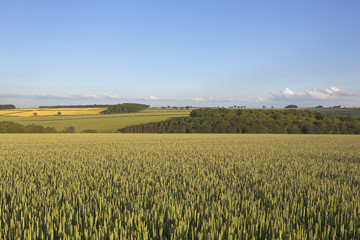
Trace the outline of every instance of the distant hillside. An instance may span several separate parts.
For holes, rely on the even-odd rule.
[[[175,120],[168,120],[159,122],[155,122],[125,127],[119,131],[129,133],[159,133],[163,132],[172,133],[274,133],[297,134],[360,134],[360,121],[350,116],[330,115],[318,112],[311,111],[291,110],[247,110],[243,109],[239,110],[225,109],[198,109],[191,112],[190,117],[183,118],[179,121]]]
[[[98,114],[102,111],[106,110],[106,108],[99,109],[95,108],[81,109],[73,109],[73,111],[67,111],[70,109],[43,109],[43,111],[39,111],[39,109],[30,109],[31,111],[27,113],[25,109],[18,109],[23,113],[13,114],[8,114],[4,115],[0,110],[0,121],[11,121],[26,125],[33,124],[38,125],[42,125],[46,127],[53,127],[59,131],[69,126],[74,126],[77,132],[81,132],[90,129],[95,130],[98,132],[116,132],[117,129],[132,125],[144,123],[160,121],[168,119],[180,119],[183,117],[189,116],[191,111],[186,109],[181,110],[181,109],[147,109],[143,111],[135,113],[111,114]],[[38,112],[38,116],[34,116],[34,111]],[[60,111],[62,115],[56,115]],[[91,111],[91,109],[96,109],[96,111]],[[26,117],[17,117],[19,116],[28,116]]]
[[[103,112],[102,113],[106,114],[125,113],[131,113],[138,112],[145,109],[149,108],[149,105],[132,103],[123,103],[125,104],[121,104],[113,105],[109,107]]]

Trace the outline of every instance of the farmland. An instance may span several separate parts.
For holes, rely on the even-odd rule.
[[[35,116],[57,116],[59,112],[63,115],[67,116],[72,115],[96,115],[105,110],[107,109],[105,108],[34,108],[30,109],[16,109],[0,110],[0,116],[15,117],[26,117]]]
[[[59,109],[25,109],[0,110],[0,121],[12,121],[26,125],[32,124],[41,125],[45,127],[53,127],[59,131],[69,126],[75,127],[76,131],[80,132],[87,129],[92,129],[101,132],[114,132],[118,129],[131,125],[152,122],[160,121],[168,119],[174,119],[189,116],[191,109],[179,109],[175,110],[165,109],[167,110],[153,108],[136,113],[110,114],[103,115],[99,112],[105,109],[97,109],[91,108],[79,109],[70,108],[66,111]],[[35,111],[39,114],[34,117],[33,112]],[[57,112],[62,112],[61,116],[57,116]]]
[[[253,239],[360,239],[360,137],[355,135],[248,135],[194,134],[190,135],[172,134],[28,134],[2,134],[0,138],[0,239],[54,239],[63,238],[88,239]]]
[[[60,131],[67,127],[72,126],[75,128],[76,132],[81,132],[88,129],[96,130],[97,132],[106,133],[115,132],[118,130],[129,126],[143,124],[153,122],[158,122],[171,119],[178,119],[189,116],[191,111],[195,109],[195,108],[188,109],[182,108],[173,109],[151,108],[135,113],[109,114],[99,114],[107,108],[35,108],[33,109],[20,109],[0,110],[0,121],[11,121],[25,125],[33,124],[37,125],[41,125],[45,127],[52,127],[59,131]],[[360,108],[326,108],[322,109],[318,108],[303,108],[297,110],[305,110],[316,111],[328,114],[339,114],[345,116],[350,115],[358,119],[360,118]],[[269,109],[256,109],[268,111]],[[62,112],[60,116],[58,116],[58,112]],[[285,109],[276,109],[280,111]],[[35,117],[34,113],[38,114]]]

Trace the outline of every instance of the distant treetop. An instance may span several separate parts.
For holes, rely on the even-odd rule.
[[[44,127],[40,125],[37,125],[33,124],[25,126],[21,124],[15,122],[7,121],[0,121],[0,133],[56,133],[57,131],[52,127]]]
[[[106,114],[125,113],[129,113],[138,112],[142,110],[146,109],[150,107],[149,105],[132,103],[122,103],[124,104],[113,105],[107,108],[108,109],[104,111],[101,113]]]
[[[298,106],[296,105],[289,105],[284,108],[298,108]]]
[[[6,109],[16,109],[15,105],[11,104],[2,104],[0,105],[0,109],[3,109],[1,110]]]
[[[265,110],[259,109],[253,110],[239,109],[235,110],[231,109],[216,109],[205,108],[193,110],[190,114],[190,117],[186,117],[179,120],[175,120],[171,119],[159,122],[144,123],[139,125],[129,126],[119,130],[120,132],[131,133],[224,133],[260,133],[295,134],[360,134],[360,121],[350,116],[343,116],[332,114],[325,114],[320,112],[296,110],[297,111],[281,110]]]

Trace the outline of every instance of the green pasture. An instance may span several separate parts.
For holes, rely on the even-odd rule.
[[[34,124],[46,127],[53,127],[59,131],[66,127],[73,126],[77,132],[80,132],[87,129],[97,130],[97,132],[114,132],[118,129],[126,126],[140,124],[142,123],[155,122],[173,118],[174,119],[189,116],[192,109],[166,109],[154,108],[136,113],[115,114],[99,115],[85,115],[63,116],[41,116],[19,117],[0,116],[0,121],[11,121],[26,125]]]

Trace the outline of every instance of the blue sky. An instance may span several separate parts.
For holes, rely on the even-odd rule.
[[[301,106],[325,105],[360,106],[360,1],[340,1],[336,0],[302,1],[138,1],[56,1],[26,0],[0,1],[0,104],[12,103],[19,107],[36,107],[40,105],[73,104],[91,104],[133,102],[146,103],[152,106],[221,106],[244,105],[251,107],[271,106],[282,107],[292,103]]]

